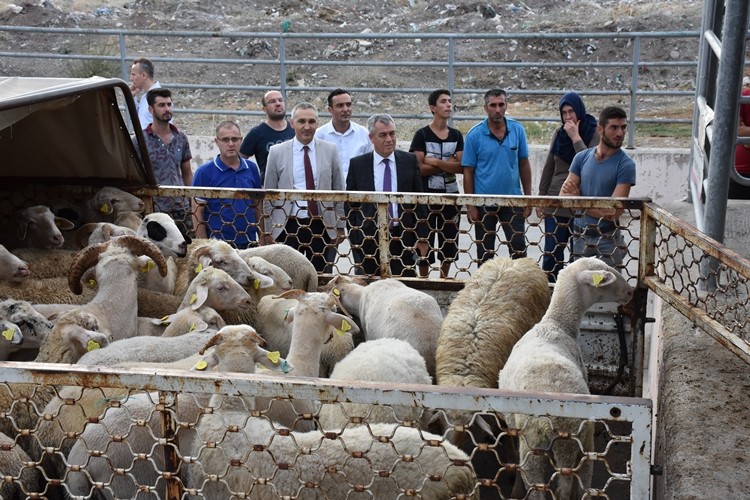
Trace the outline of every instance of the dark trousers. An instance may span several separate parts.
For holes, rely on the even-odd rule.
[[[277,241],[293,248],[297,250],[308,258],[318,272],[323,272],[329,263],[326,258],[329,254],[326,251],[326,246],[333,241],[327,234],[325,226],[322,220],[318,218],[314,219],[290,217],[287,221],[284,231],[278,236]]]
[[[474,224],[477,247],[477,258],[480,265],[496,256],[495,249],[498,223],[500,223],[504,234],[510,245],[509,251],[511,259],[516,259],[526,257],[525,220],[523,208],[507,207],[477,207],[480,221]]]
[[[389,244],[389,250],[391,257],[389,264],[391,276],[398,277],[416,277],[416,262],[414,256],[415,249],[405,246],[402,238],[405,233],[409,233],[399,226],[391,229],[391,238]],[[360,248],[353,248],[352,251],[356,265],[355,274],[362,275],[362,274],[380,276],[380,258],[378,242],[378,234],[376,232],[372,239],[368,238],[364,239]]]
[[[558,274],[565,264],[565,250],[571,235],[571,220],[569,217],[553,216],[548,216],[544,218],[545,226],[545,234],[544,253],[542,261],[542,269],[548,273],[549,282],[555,282]]]

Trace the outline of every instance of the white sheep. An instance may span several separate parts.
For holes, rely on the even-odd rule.
[[[302,290],[292,290],[281,295],[276,299],[271,299],[282,305],[277,310],[277,315],[281,315],[281,307],[289,307],[285,312],[285,322],[291,326],[291,331],[276,332],[265,339],[269,349],[279,351],[295,368],[293,376],[300,377],[318,377],[321,370],[321,360],[324,349],[329,345],[331,349],[343,344],[349,353],[353,346],[351,336],[360,330],[349,318],[336,312],[338,301],[328,293],[314,292],[306,292]],[[269,409],[267,416],[272,420],[295,430],[311,430],[315,428],[314,420],[300,420],[300,415],[311,415],[316,412],[314,402],[307,400],[285,400],[271,401],[266,398],[258,398],[257,407],[261,410]],[[277,338],[280,334],[289,339],[288,349],[282,349],[275,342],[271,342],[269,338]],[[293,304],[279,302],[279,299],[295,299]]]
[[[20,282],[28,278],[31,274],[28,264],[23,260],[9,251],[2,245],[0,245],[0,281],[8,281],[16,283]]]
[[[109,344],[109,333],[103,330],[98,318],[92,314],[82,310],[77,309],[61,313],[58,317],[53,317],[55,322],[53,328],[42,343],[35,361],[49,363],[65,363],[72,364],[77,363],[84,354],[102,348],[106,348]]]
[[[409,342],[424,358],[431,377],[435,374],[436,347],[441,326],[443,322],[443,314],[436,300],[429,294],[410,288],[396,279],[386,279],[373,282],[365,286],[365,282],[360,279],[337,274],[324,288],[339,296],[341,303],[348,312],[358,316],[366,341],[384,338],[396,338]]]
[[[176,337],[153,337],[141,336],[123,339],[111,342],[108,348],[95,350],[87,353],[78,360],[77,364],[92,366],[110,366],[126,362],[174,362],[188,357],[198,352],[215,333],[211,330],[190,332]]]
[[[93,223],[87,223],[80,227],[75,233],[75,237],[78,248],[84,248],[90,245],[94,245],[108,241],[115,237],[128,235],[133,236],[136,234],[134,230],[108,222],[97,222]]]
[[[255,247],[238,251],[239,255],[246,260],[251,257],[260,257],[284,270],[292,279],[291,289],[299,289],[311,292],[317,291],[318,285],[318,278],[316,269],[310,261],[301,253],[295,249],[287,245],[281,244],[272,244],[263,246]]]
[[[88,199],[79,203],[73,203],[69,200],[54,200],[51,205],[55,214],[68,219],[78,226],[91,222],[114,222],[116,216],[125,211],[141,213],[145,208],[145,203],[139,198],[118,188],[112,187],[103,187],[96,192]]]
[[[178,269],[174,293],[179,296],[183,296],[192,279],[205,267],[212,266],[224,270],[246,289],[254,285],[255,276],[234,248],[224,241],[212,239],[193,240],[188,247],[188,257],[177,262]]]
[[[33,462],[27,454],[14,440],[0,432],[0,476],[4,479],[0,485],[0,498],[6,499],[29,498],[29,494],[34,493],[41,494],[44,490],[38,470],[33,467]]]
[[[595,303],[604,302],[628,303],[633,297],[633,289],[615,269],[595,257],[579,259],[565,267],[559,274],[549,307],[542,319],[517,342],[498,377],[498,386],[501,390],[514,391],[589,394],[587,371],[578,342],[579,326],[585,312]],[[523,414],[510,414],[505,417],[510,429],[519,429],[519,453],[522,478],[527,486],[547,483],[550,475],[545,473],[551,462],[549,457],[538,455],[538,450],[551,450],[551,458],[556,468],[576,469],[574,475],[558,477],[555,498],[563,500],[578,498],[591,486],[593,463],[586,458],[581,462],[584,452],[594,452],[594,428],[591,422],[582,423],[581,419],[556,417],[534,417]],[[585,491],[575,493],[579,478]],[[571,438],[561,438],[562,434],[570,434]]]
[[[385,424],[375,424],[346,429],[329,439],[318,431],[289,433],[267,419],[250,415],[253,408],[262,409],[250,396],[231,396],[213,395],[209,405],[212,410],[203,412],[195,427],[198,439],[193,440],[185,454],[197,458],[200,465],[183,465],[183,480],[187,487],[199,489],[206,498],[228,498],[235,492],[243,492],[254,499],[307,496],[301,489],[306,484],[315,489],[309,493],[328,498],[347,498],[358,485],[366,485],[373,498],[395,498],[405,490],[413,489],[424,499],[447,499],[461,495],[465,498],[478,498],[475,475],[469,464],[469,456],[440,437],[417,429]],[[229,352],[233,355],[231,369],[252,372],[254,364],[242,359],[243,354],[236,349]],[[206,476],[219,475],[223,482],[204,481]],[[222,362],[222,352],[214,352],[217,365]],[[288,468],[279,468],[280,463],[295,464]],[[299,367],[295,365],[292,374],[296,373]],[[407,456],[415,459],[403,460]]]
[[[217,331],[226,325],[225,321],[215,309],[205,306],[197,309],[187,308],[180,310],[173,314],[159,318],[151,318],[139,317],[139,336],[159,336],[170,337],[179,336],[192,331],[204,332],[208,329]]]
[[[96,481],[109,481],[113,468],[128,467],[141,484],[156,484],[158,477],[150,464],[144,467],[143,461],[135,460],[135,453],[152,454],[156,467],[163,471],[163,452],[154,440],[154,436],[158,438],[163,435],[160,413],[154,411],[155,396],[141,394],[130,397],[122,403],[121,408],[110,408],[102,420],[102,425],[88,425],[69,453],[68,460],[70,464],[86,465],[86,471]],[[199,351],[206,353],[194,369],[205,371],[213,370],[222,372],[239,371],[253,373],[257,362],[271,370],[289,371],[292,367],[284,359],[275,357],[260,347],[262,340],[251,327],[244,325],[230,325],[204,340]],[[181,422],[195,423],[199,412],[194,407],[194,398],[185,395],[178,398],[177,418]],[[84,474],[69,473],[67,483],[73,495],[87,495],[90,490],[90,486]],[[114,481],[110,491],[104,490],[108,497],[134,497],[137,490],[132,482],[120,482]],[[184,428],[179,428],[180,449],[185,447],[190,439]],[[106,450],[106,458],[92,458],[88,450]],[[112,432],[126,436],[122,443],[112,443]],[[146,426],[134,427],[133,422],[139,420],[146,422]],[[212,347],[212,352],[205,352]]]
[[[4,361],[13,353],[23,350],[34,350],[38,349],[53,327],[52,323],[35,309],[29,302],[11,299],[0,301],[0,319],[5,320],[19,328],[22,335],[22,342],[14,342],[14,335],[7,336],[3,329],[3,336],[0,340],[0,360]]]
[[[105,330],[109,332],[114,340],[136,336],[138,331],[137,275],[149,262],[149,258],[155,262],[162,275],[166,275],[167,265],[163,256],[154,244],[144,239],[130,236],[123,236],[102,244],[86,248],[78,253],[69,273],[68,282],[70,289],[77,294],[82,293],[81,277],[86,270],[96,264],[96,278],[98,289],[95,296],[86,304],[79,307],[97,317]]]
[[[269,278],[273,281],[273,285],[265,288],[261,288],[256,280],[253,286],[248,292],[255,293],[257,299],[259,300],[262,296],[282,293],[289,290],[293,289],[293,281],[287,272],[278,266],[269,262],[266,259],[256,256],[244,258],[244,259],[251,271]]]
[[[76,250],[63,248],[44,249],[40,248],[18,248],[14,250],[14,254],[27,263],[32,277],[36,279],[57,278],[66,276],[71,264],[74,259],[77,252]]]
[[[61,247],[65,241],[60,229],[73,229],[74,225],[71,221],[54,215],[48,206],[38,205],[18,210],[13,216],[6,219],[12,222],[10,226],[0,228],[0,237],[8,248],[26,247],[43,248],[48,249]]]
[[[432,384],[432,379],[427,370],[424,358],[408,342],[398,339],[386,338],[361,343],[349,354],[336,364],[330,376],[330,380],[351,381],[383,382],[403,384]],[[420,408],[408,406],[387,407],[343,402],[323,404],[319,412],[320,428],[338,430],[343,429],[345,425],[352,425],[349,420],[358,416],[369,424],[376,423],[396,423],[405,421],[422,422],[422,428],[426,427],[428,414],[421,414]]]

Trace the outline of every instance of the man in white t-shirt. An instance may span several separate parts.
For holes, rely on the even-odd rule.
[[[145,130],[148,125],[153,122],[152,117],[146,97],[149,90],[162,87],[159,82],[154,80],[154,64],[148,59],[144,58],[140,58],[135,60],[131,68],[130,77],[131,84],[130,89],[134,96],[141,94],[137,102],[138,106],[138,114],[141,128]]]

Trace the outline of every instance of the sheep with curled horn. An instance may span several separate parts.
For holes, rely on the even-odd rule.
[[[161,275],[165,276],[167,272],[167,262],[156,245],[144,239],[133,236],[125,236],[83,249],[75,257],[68,275],[68,284],[73,293],[80,295],[83,291],[81,281],[82,274],[91,267],[96,266],[96,280],[99,287],[95,296],[89,303],[78,307],[95,315],[101,321],[104,330],[111,332],[114,340],[136,336],[138,331],[137,276],[144,269],[149,267],[149,258],[156,264]]]

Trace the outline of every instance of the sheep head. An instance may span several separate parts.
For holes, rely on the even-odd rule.
[[[254,373],[254,364],[259,363],[271,370],[287,372],[292,369],[288,362],[279,356],[279,352],[269,352],[259,346],[266,343],[250,325],[230,325],[224,327],[207,342],[198,353],[203,356],[208,348],[217,347],[213,352],[205,356],[194,366],[193,370],[203,371],[212,369],[220,364],[223,358],[230,357],[237,358],[250,357],[251,359],[237,363],[242,365],[245,372]]]
[[[134,255],[139,256],[144,255],[150,257],[156,264],[159,270],[160,276],[166,276],[168,271],[166,260],[157,247],[151,242],[135,236],[123,236],[103,243],[87,247],[76,254],[72,263],[68,276],[68,283],[71,290],[79,296],[82,292],[82,286],[80,282],[82,274],[97,263],[101,254],[107,250],[111,245],[115,245],[121,248],[126,248]]]
[[[27,263],[9,251],[2,245],[0,245],[0,279],[9,280],[15,282],[21,282],[30,276],[31,272]]]
[[[88,203],[91,209],[104,215],[116,215],[124,211],[130,211],[140,213],[144,211],[145,205],[143,201],[137,197],[118,188],[112,187],[104,187],[95,193]]]
[[[74,228],[74,224],[68,220],[54,215],[48,206],[39,205],[22,209],[18,214],[17,223],[18,233],[17,235],[20,240],[28,241],[29,246],[41,248],[60,248],[64,242],[64,240],[61,230],[70,230]]]

